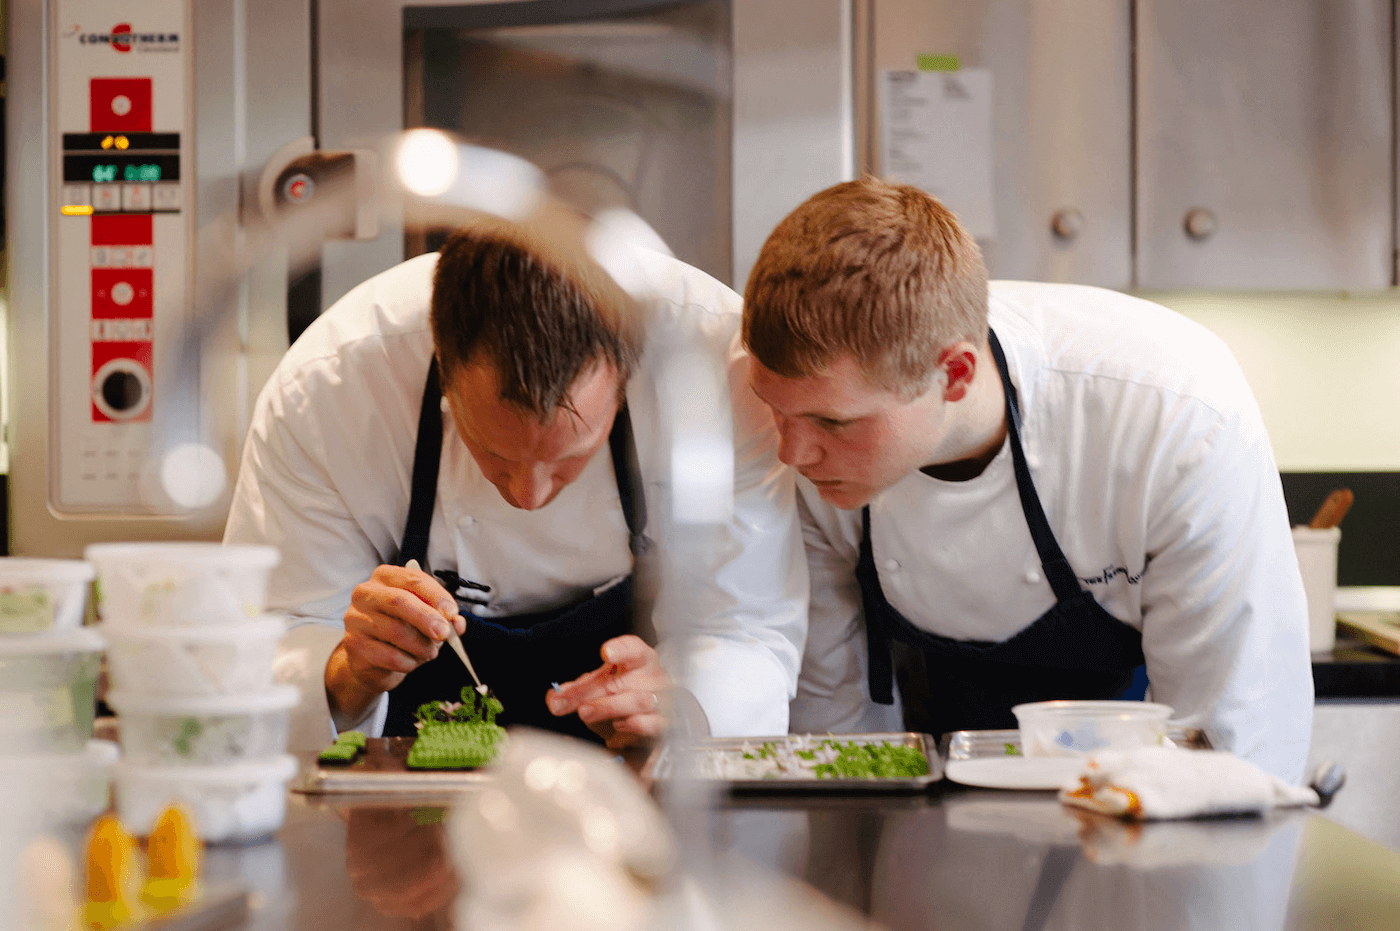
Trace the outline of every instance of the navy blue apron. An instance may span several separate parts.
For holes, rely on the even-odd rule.
[[[892,704],[892,676],[897,667],[906,728],[936,734],[965,729],[997,729],[1017,727],[1011,707],[1022,702],[1056,699],[1099,699],[1120,697],[1144,661],[1140,632],[1110,615],[1081,586],[1053,534],[1036,491],[1020,441],[1020,419],[1016,389],[1012,384],[1004,352],[994,332],[988,335],[1004,389],[1008,435],[1022,509],[1045,574],[1057,602],[1038,619],[1003,642],[954,640],[919,629],[890,605],[883,594],[873,556],[868,505],[862,512],[863,536],[856,573],[862,594],[869,650],[869,684],[871,697],[878,703]]]
[[[600,646],[611,638],[633,632],[633,575],[600,593],[561,609],[488,619],[472,615],[472,608],[482,603],[470,590],[488,590],[447,570],[436,574],[457,599],[468,624],[462,642],[481,680],[493,690],[505,708],[496,721],[503,726],[526,725],[602,742],[576,715],[553,716],[544,701],[552,683],[569,681],[601,665]],[[428,572],[427,547],[436,494],[442,438],[441,393],[436,359],[430,366],[421,406],[413,470],[411,500],[398,562],[399,566],[414,558]],[[384,736],[412,736],[415,732],[413,714],[423,702],[459,699],[462,687],[472,684],[470,675],[454,652],[444,647],[436,658],[414,669],[390,694]],[[645,550],[645,505],[626,404],[617,413],[609,438],[615,476],[634,556]]]

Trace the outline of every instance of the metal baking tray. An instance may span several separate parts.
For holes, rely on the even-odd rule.
[[[663,746],[649,768],[651,777],[660,782],[684,779],[680,754],[692,752],[710,755],[740,755],[767,742],[792,746],[804,740],[833,740],[841,743],[854,742],[858,745],[885,743],[914,747],[922,751],[929,762],[929,773],[919,777],[890,779],[820,779],[796,776],[777,776],[742,778],[696,775],[699,779],[713,782],[733,792],[819,793],[842,792],[901,792],[920,791],[944,778],[936,741],[930,734],[912,732],[885,732],[881,733],[788,735],[772,737],[730,738],[707,738],[695,741],[682,751],[672,745]]]
[[[415,738],[409,737],[368,738],[365,751],[350,765],[321,765],[313,755],[290,787],[293,791],[309,794],[362,794],[430,795],[476,789],[494,778],[487,771],[478,769],[450,770],[408,770],[405,760]]]
[[[938,754],[942,761],[978,759],[1001,756],[1019,756],[1023,752],[1018,728],[1002,730],[968,730],[951,732],[942,736],[938,743]],[[1178,746],[1189,749],[1211,749],[1210,743],[1204,732],[1196,728],[1185,728],[1168,726],[1167,737]]]

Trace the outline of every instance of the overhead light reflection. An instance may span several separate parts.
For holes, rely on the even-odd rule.
[[[496,215],[509,220],[520,220],[534,213],[544,203],[546,186],[543,173],[531,163],[511,154],[470,144],[439,130],[415,129],[404,134],[397,150],[396,167],[400,183],[411,193],[430,201]]]
[[[443,132],[427,129],[414,129],[404,134],[397,153],[396,165],[400,181],[408,190],[422,197],[438,197],[451,188],[459,173],[459,162],[456,144]]]

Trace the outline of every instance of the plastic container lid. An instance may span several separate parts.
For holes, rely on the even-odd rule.
[[[115,764],[119,774],[129,777],[147,777],[193,785],[221,785],[245,783],[260,783],[289,780],[297,771],[298,762],[296,757],[288,754],[266,760],[209,766],[153,766],[134,764],[125,761]]]
[[[52,653],[81,652],[94,652],[104,650],[106,640],[92,628],[76,628],[51,630],[32,634],[6,635],[0,638],[0,657]]]
[[[56,582],[67,584],[89,582],[95,577],[96,569],[92,564],[81,560],[14,557],[2,557],[0,561],[0,585],[37,584]]]
[[[192,641],[215,642],[248,639],[261,639],[281,635],[287,631],[287,619],[280,615],[268,615],[264,614],[248,620],[219,625],[185,626],[164,625],[160,626],[125,626],[108,623],[95,626],[111,641],[151,640],[188,642]]]
[[[294,685],[277,685],[265,691],[249,694],[229,695],[173,696],[125,691],[112,691],[107,696],[107,701],[118,713],[188,715],[248,714],[289,709],[297,705],[300,699],[300,691]]]
[[[113,740],[89,739],[83,750],[63,752],[43,751],[5,755],[0,753],[0,770],[19,768],[26,769],[33,768],[47,772],[54,768],[65,768],[73,766],[94,767],[105,767],[114,764],[120,756],[120,747]]]
[[[1132,700],[1053,700],[1015,705],[1011,710],[1018,718],[1025,714],[1061,717],[1070,716],[1121,716],[1128,717],[1169,718],[1174,708],[1164,704]]]
[[[84,551],[85,558],[91,561],[154,562],[163,560],[208,566],[226,566],[236,564],[251,568],[271,568],[280,562],[280,553],[277,547],[247,544],[224,544],[204,542],[124,542],[88,545]]]

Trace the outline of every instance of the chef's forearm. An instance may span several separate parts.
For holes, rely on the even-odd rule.
[[[343,643],[335,648],[327,663],[325,673],[325,687],[328,704],[334,721],[357,721],[365,717],[383,694],[382,690],[367,685],[354,676],[349,666],[347,655]]]

